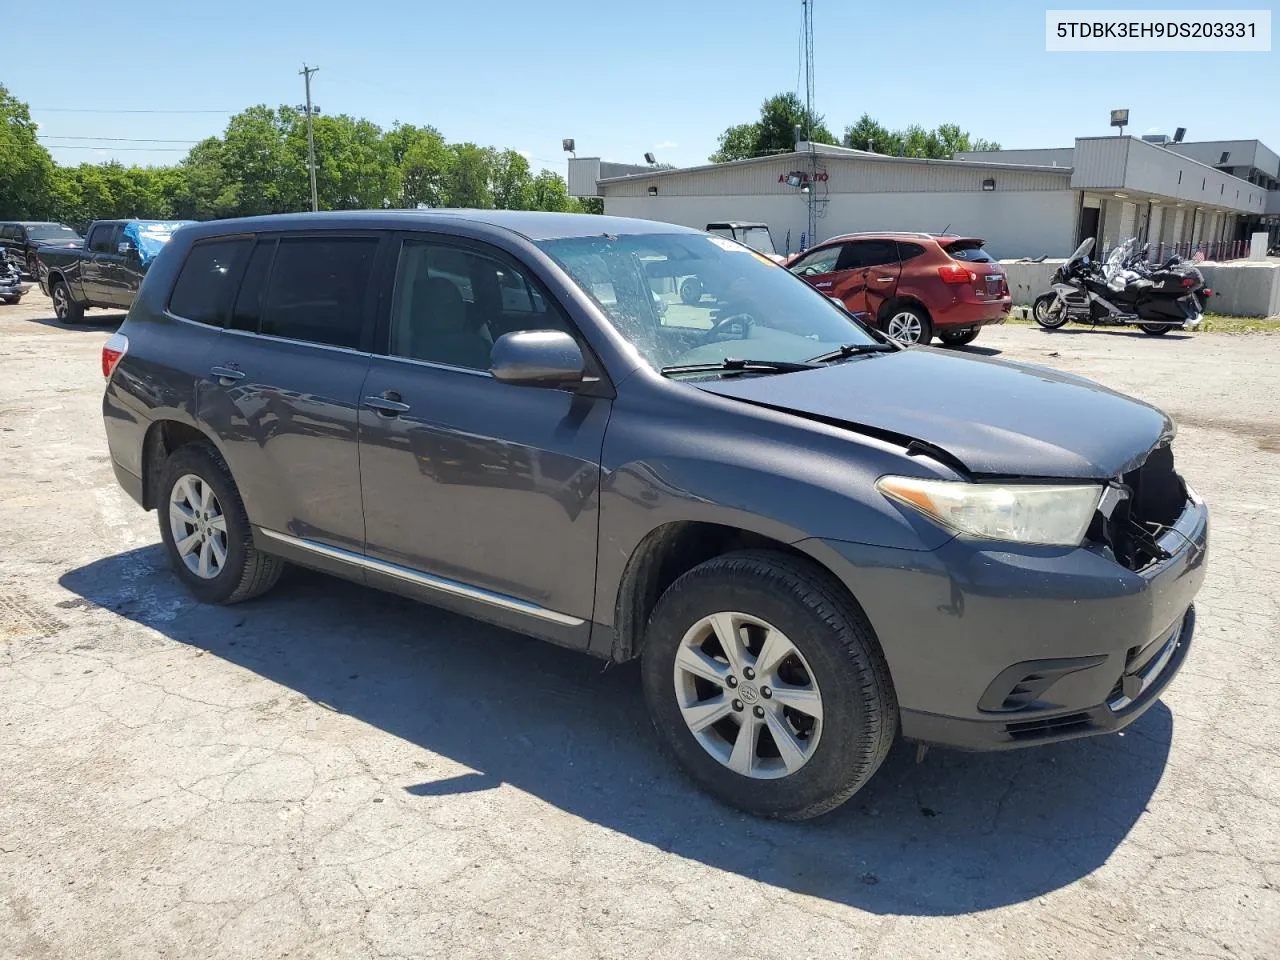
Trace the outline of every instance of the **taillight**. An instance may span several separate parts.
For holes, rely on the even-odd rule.
[[[1192,277],[1184,277],[1181,282],[1181,286],[1189,288],[1195,286],[1197,281]]]
[[[949,263],[938,268],[938,274],[945,283],[952,284],[968,284],[977,280],[977,274],[956,263]]]
[[[115,369],[126,354],[128,349],[128,337],[118,332],[111,335],[104,343],[102,348],[101,363],[104,379],[109,380]]]
[[[1202,292],[1206,296],[1210,296],[1214,295],[1213,289],[1205,287]]]

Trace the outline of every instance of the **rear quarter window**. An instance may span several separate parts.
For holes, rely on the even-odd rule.
[[[191,249],[177,279],[170,297],[169,312],[180,318],[221,327],[226,322],[252,241],[246,237],[197,243]]]
[[[986,251],[982,247],[980,242],[969,240],[959,240],[943,248],[949,256],[956,260],[967,262],[994,262],[994,258]]]

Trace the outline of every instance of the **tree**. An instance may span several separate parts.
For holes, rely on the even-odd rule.
[[[445,201],[445,179],[450,169],[452,155],[441,133],[432,126],[417,126],[397,123],[385,135],[391,161],[399,170],[400,188],[398,205],[405,208],[413,208],[421,204],[431,207],[441,206]]]
[[[797,139],[796,128],[800,131],[799,139],[809,139],[817,143],[836,143],[836,139],[826,127],[822,115],[806,111],[797,94],[790,92],[773,96],[762,102],[759,121],[729,127],[719,136],[719,149],[709,158],[713,163],[793,151]]]
[[[567,185],[562,177],[550,170],[544,169],[532,180],[530,195],[532,209],[557,212],[576,211],[576,205],[573,199],[568,196]]]
[[[888,155],[897,155],[901,142],[900,136],[890,131],[864,112],[856,124],[846,127],[842,141],[845,146],[857,149],[871,151]]]
[[[449,149],[452,155],[444,186],[445,204],[451,207],[490,209],[494,206],[490,185],[490,152],[470,142],[451,145]]]
[[[935,130],[928,130],[918,125],[910,125],[904,130],[892,132],[864,113],[857,123],[845,129],[843,140],[844,145],[887,155],[939,159],[952,158],[956,153],[974,150],[999,150],[1000,144],[980,139],[971,141],[970,135],[955,124],[940,124]]]
[[[532,205],[532,194],[533,180],[528,161],[522,154],[510,149],[489,151],[489,183],[494,207],[500,209],[529,209]]]
[[[50,215],[54,175],[54,164],[48,152],[39,142],[36,135],[37,125],[31,120],[28,105],[12,96],[6,87],[0,84],[0,219],[41,219]]]
[[[222,170],[228,182],[234,185],[234,208],[236,216],[244,216],[296,211],[309,209],[309,185],[306,167],[305,136],[301,160],[296,147],[291,151],[286,149],[285,138],[301,119],[297,110],[283,106],[275,110],[265,105],[257,105],[231,117],[222,139]]]
[[[367,120],[340,114],[313,118],[319,205],[321,210],[363,209],[383,209],[396,201],[400,193],[399,169],[391,161],[391,149],[378,126]],[[289,169],[301,171],[303,182],[307,179],[307,134],[305,116],[295,114],[285,140]],[[296,209],[309,209],[310,203],[308,195]]]
[[[746,123],[729,127],[718,138],[719,148],[709,158],[712,163],[719,163],[749,158],[754,155],[755,146],[760,134],[759,123]]]

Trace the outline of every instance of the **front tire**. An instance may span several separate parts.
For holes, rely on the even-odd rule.
[[[884,330],[888,337],[905,346],[929,345],[933,335],[932,323],[927,313],[917,306],[900,306],[888,314],[884,322]]]
[[[167,458],[160,480],[157,510],[164,549],[177,575],[196,598],[204,603],[233,604],[260,595],[273,587],[283,571],[284,560],[256,549],[241,498],[223,458],[210,446],[202,443],[182,446]]]
[[[7,296],[0,299],[7,305],[18,305],[21,299],[21,295],[15,295],[13,296]]]
[[[698,277],[688,277],[680,284],[679,291],[679,295],[682,302],[686,305],[697,305],[702,299],[704,292],[704,287],[701,281]]]
[[[1058,297],[1053,293],[1046,293],[1036,298],[1032,306],[1032,315],[1038,325],[1045,329],[1052,330],[1060,328],[1068,322],[1068,315],[1065,305],[1060,307],[1057,313],[1050,312]]]
[[[753,814],[789,820],[809,819],[834,809],[865,785],[880,766],[896,735],[898,711],[887,666],[869,623],[856,604],[820,569],[802,560],[766,551],[749,551],[719,556],[683,574],[661,597],[649,621],[642,658],[642,677],[647,705],[660,738],[696,783],[719,800]]]
[[[1160,336],[1168,333],[1172,326],[1165,324],[1144,323],[1139,325],[1141,330],[1146,334],[1153,336]]]
[[[69,288],[65,281],[59,280],[54,282],[51,288],[51,297],[57,318],[64,323],[75,323],[81,321],[84,315],[84,306],[73,299]]]

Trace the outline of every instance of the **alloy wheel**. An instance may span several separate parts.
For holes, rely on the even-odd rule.
[[[60,283],[55,285],[52,291],[52,297],[55,314],[59,319],[65,319],[69,311],[69,298],[65,286]]]
[[[886,332],[891,339],[906,345],[916,345],[920,343],[922,336],[923,326],[919,317],[908,310],[891,315],[887,325]]]
[[[690,732],[706,752],[731,771],[753,779],[776,779],[796,773],[813,755],[822,731],[823,708],[821,694],[809,664],[785,635],[770,623],[745,613],[725,611],[702,618],[686,632],[677,650],[673,677],[677,703]]]
[[[169,520],[174,546],[187,568],[201,579],[214,579],[222,571],[228,552],[226,519],[210,484],[195,474],[184,474],[172,487],[169,503]]]

